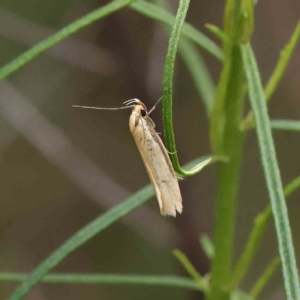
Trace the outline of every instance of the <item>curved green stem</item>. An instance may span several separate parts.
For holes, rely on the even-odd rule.
[[[256,282],[250,292],[251,297],[254,299],[256,299],[266,284],[270,278],[274,273],[277,268],[280,264],[280,257],[278,256],[276,257],[275,257],[267,267],[261,276]]]
[[[191,176],[199,172],[205,166],[211,162],[211,158],[199,164],[190,170],[188,171],[181,168],[177,154],[176,147],[175,138],[173,128],[172,103],[172,86],[173,76],[175,61],[180,35],[185,19],[188,9],[190,1],[188,0],[180,0],[179,6],[174,23],[171,35],[169,42],[167,54],[165,63],[164,67],[163,84],[163,117],[165,137],[166,146],[169,152],[171,153],[170,156],[174,169],[177,173],[183,176]]]

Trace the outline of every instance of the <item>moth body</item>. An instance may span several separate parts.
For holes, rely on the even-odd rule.
[[[155,130],[155,124],[148,115],[145,105],[140,100],[136,99],[136,104],[133,109],[129,122],[130,130],[136,143],[142,158],[148,174],[155,190],[162,215],[167,215],[176,216],[176,211],[180,213],[182,212],[182,199],[176,174],[175,173],[167,151],[161,139]]]
[[[91,109],[110,110],[126,109],[131,108],[133,109],[129,121],[129,127],[140,153],[146,169],[156,193],[160,209],[162,215],[170,215],[175,217],[177,212],[182,213],[182,199],[176,174],[175,173],[167,151],[161,139],[155,130],[155,124],[149,116],[150,113],[154,110],[155,106],[148,112],[146,107],[139,99],[132,99],[124,102],[126,106],[118,108],[107,108],[73,105],[76,107]]]

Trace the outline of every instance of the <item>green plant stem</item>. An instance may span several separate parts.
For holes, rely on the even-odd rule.
[[[289,41],[280,54],[280,57],[272,74],[272,75],[268,81],[265,88],[265,97],[266,101],[268,101],[274,92],[280,81],[283,76],[289,62],[294,51],[298,41],[300,37],[300,21],[299,21]]]
[[[269,205],[264,211],[255,218],[253,230],[251,232],[244,250],[233,271],[229,282],[225,286],[225,290],[229,292],[233,291],[237,287],[244,276],[247,272],[251,262],[264,234],[267,225],[267,221],[268,221],[271,215],[271,210]]]
[[[273,72],[270,77],[266,85],[264,92],[266,101],[269,101],[284,74],[289,62],[298,42],[300,37],[300,21],[299,21],[289,41],[281,52],[280,57]],[[241,127],[244,131],[255,127],[253,111],[250,111],[245,118],[242,123]]]
[[[186,176],[191,176],[202,170],[203,167],[210,163],[211,159],[207,160],[207,161],[200,164],[191,170],[187,171],[181,168],[177,154],[176,148],[175,137],[173,127],[172,97],[173,78],[173,74],[175,65],[175,61],[180,35],[185,19],[188,9],[190,1],[188,0],[180,0],[179,5],[169,41],[167,53],[164,67],[163,82],[163,118],[164,128],[166,147],[171,154],[170,156],[174,169],[179,175]]]
[[[271,125],[272,129],[279,130],[296,131],[300,132],[300,121],[284,120],[271,120]]]
[[[262,212],[255,218],[254,225],[252,229],[244,250],[233,271],[230,279],[224,288],[229,292],[237,288],[239,284],[248,270],[255,254],[256,253],[266,229],[267,225],[272,213],[270,205],[267,205],[263,212]],[[287,197],[295,191],[300,187],[300,175],[287,185],[284,189],[284,196]]]
[[[222,61],[223,57],[223,53],[221,49],[211,40],[205,35],[198,30],[193,26],[188,23],[185,23],[182,28],[182,35],[184,36],[198,45],[216,58]],[[173,26],[175,18],[175,16],[170,13],[166,10],[156,5],[149,2],[143,1],[139,1],[129,6],[134,10],[152,19],[160,22],[169,26]]]
[[[176,249],[176,250],[173,251],[174,256],[176,257],[185,269],[190,276],[194,279],[198,286],[203,292],[207,292],[209,287],[208,284],[208,283],[203,277],[195,268],[189,260],[187,256],[182,252],[181,251]]]
[[[88,14],[65,27],[53,35],[37,44],[0,69],[0,81],[6,78],[11,74],[16,71],[39,55],[43,52],[75,33],[81,29],[100,19],[105,17],[115,12],[132,3],[137,0],[115,0],[104,6]]]
[[[273,274],[280,263],[280,258],[278,255],[267,267],[266,269],[261,276],[256,282],[250,292],[251,297],[254,299],[256,299],[270,278]]]
[[[202,234],[200,237],[200,243],[203,250],[207,257],[211,260],[213,258],[215,249],[214,250],[214,246],[211,240],[206,234]]]
[[[189,0],[180,0],[179,5],[174,23],[169,41],[167,53],[164,67],[163,82],[163,118],[166,147],[170,153],[174,153],[170,157],[175,171],[181,175],[186,175],[184,171],[181,168],[178,157],[176,152],[176,148],[175,137],[173,129],[173,119],[172,100],[173,78],[173,74],[175,65],[175,61],[180,35],[181,30],[185,20],[189,5]]]
[[[109,274],[85,274],[61,273],[59,274],[50,274],[45,276],[42,280],[42,282],[51,283],[78,284],[98,284],[121,285],[147,285],[154,286],[173,287],[190,289],[195,290],[199,290],[199,286],[192,279],[176,276],[160,276],[155,275],[151,276],[145,275],[133,275],[125,274],[121,275]],[[23,281],[27,278],[28,274],[16,273],[0,273],[0,281],[5,282],[9,282],[16,281],[18,282]]]
[[[288,300],[300,300],[300,290],[299,279],[291,231],[289,223],[288,213],[285,201],[276,155],[267,108],[258,68],[256,62],[255,57],[249,44],[241,45],[243,60],[249,86],[249,97],[254,114],[262,161],[270,199],[275,225],[278,242],[279,251],[281,259],[283,272],[284,283],[286,294]]]
[[[299,176],[296,178],[291,182],[284,188],[284,193],[285,197],[287,197],[298,189],[300,188],[300,176]]]
[[[235,218],[235,212],[239,181],[239,176],[242,152],[244,140],[244,134],[239,129],[240,120],[243,104],[244,76],[241,55],[238,46],[232,48],[232,62],[225,101],[224,112],[226,121],[224,127],[224,134],[222,150],[229,159],[229,163],[220,163],[219,167],[217,195],[215,212],[214,255],[212,262],[212,284],[210,293],[208,299],[212,300],[219,299],[217,300],[229,299],[229,294],[222,291],[221,288],[226,282],[230,276],[233,250],[233,245]]]

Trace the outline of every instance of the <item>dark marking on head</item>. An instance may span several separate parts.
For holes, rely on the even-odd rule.
[[[141,109],[140,112],[141,112],[141,116],[144,117],[148,114],[147,113],[145,109]]]

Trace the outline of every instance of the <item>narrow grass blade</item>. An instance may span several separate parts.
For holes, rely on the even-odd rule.
[[[79,284],[92,284],[123,285],[137,285],[156,286],[182,288],[195,290],[199,290],[199,287],[194,280],[187,278],[176,276],[169,276],[151,275],[153,276],[145,275],[137,275],[125,274],[121,275],[107,274],[88,274],[60,273],[58,274],[50,274],[45,276],[42,280],[42,282],[48,283]],[[28,274],[12,273],[0,273],[0,281],[5,282],[22,281],[26,280]]]
[[[186,39],[181,39],[179,45],[179,52],[188,70],[191,75],[199,95],[202,99],[207,112],[208,118],[211,112],[215,95],[215,91],[216,89],[213,80],[209,71],[206,66],[204,61],[193,44]]]
[[[198,286],[202,291],[207,292],[209,287],[208,284],[208,283],[202,276],[195,268],[184,253],[177,249],[173,251],[174,256],[176,257],[185,269],[189,275],[193,278],[198,285]]]
[[[267,101],[268,101],[274,92],[279,82],[283,76],[287,66],[295,49],[295,48],[300,37],[300,21],[299,21],[288,43],[281,52],[280,54],[280,58],[277,63],[275,68],[265,88],[265,97]]]
[[[300,121],[284,120],[271,120],[271,125],[272,129],[279,130],[296,131],[300,132]]]
[[[234,290],[230,295],[230,300],[253,300],[253,298],[248,294],[238,289]]]
[[[212,24],[205,24],[205,27],[218,38],[224,43],[228,41],[228,39],[224,32],[218,27],[216,25]]]
[[[173,125],[172,100],[173,75],[177,50],[180,36],[181,30],[183,26],[188,9],[190,1],[188,0],[180,0],[170,39],[169,42],[164,68],[163,81],[163,117],[164,127],[166,146],[169,152],[174,153],[170,157],[175,171],[180,175],[185,176],[191,176],[199,172],[203,167],[211,162],[211,158],[206,161],[200,164],[189,171],[187,171],[181,168],[177,154],[176,147]]]
[[[247,242],[242,254],[237,263],[232,273],[232,275],[226,287],[228,291],[232,290],[238,287],[245,274],[246,275],[254,256],[256,253],[267,227],[268,222],[272,214],[270,205],[267,205],[263,212],[258,215],[255,219],[254,224]],[[289,183],[284,189],[284,196],[287,197],[299,188],[300,188],[300,176]]]
[[[124,216],[140,206],[155,195],[152,186],[148,185],[120,204],[114,207],[104,214],[92,221],[76,233],[58,248],[35,269],[26,279],[22,284],[18,286],[8,299],[9,300],[18,300],[23,298],[31,289],[34,286],[48,273],[65,258],[73,251],[85,243],[97,234],[101,232]]]
[[[222,51],[215,43],[202,33],[190,24],[184,23],[182,30],[182,35],[183,35],[191,40],[207,51],[209,53],[219,60],[223,60],[223,55]],[[175,18],[175,16],[170,13],[166,10],[158,6],[148,2],[144,1],[139,1],[129,6],[136,11],[154,20],[156,20],[169,26],[173,26]]]
[[[299,279],[296,261],[287,209],[284,197],[281,180],[272,137],[270,122],[267,110],[265,98],[255,58],[250,45],[246,44],[241,46],[243,56],[244,66],[249,87],[249,95],[252,108],[254,113],[262,161],[272,209],[278,241],[278,246],[282,264],[284,283],[287,299],[300,300],[300,292]]]
[[[286,197],[293,193],[294,192],[298,189],[300,188],[300,176],[299,176],[296,178],[290,183],[286,186],[284,190],[284,194]]]
[[[299,21],[288,43],[281,52],[280,57],[272,74],[266,85],[264,93],[265,93],[265,100],[268,101],[274,92],[283,76],[289,62],[297,44],[299,40],[300,36],[300,21]],[[243,121],[241,127],[244,131],[255,127],[254,116],[251,110]]]
[[[280,263],[280,259],[278,255],[267,267],[266,269],[261,276],[256,282],[250,292],[251,295],[253,299],[256,299],[266,284],[270,278],[274,273],[276,269],[279,265]]]
[[[210,259],[212,259],[214,255],[214,246],[212,241],[206,234],[202,234],[200,237],[200,243],[204,252],[205,252],[206,256]]]
[[[233,271],[229,282],[225,286],[226,291],[230,292],[231,291],[238,287],[239,283],[247,272],[260,243],[265,232],[266,226],[270,216],[271,216],[271,210],[269,205],[265,210],[256,217],[254,222],[254,226],[251,232],[244,250]]]
[[[11,74],[16,71],[42,53],[55,45],[78,31],[83,28],[100,19],[105,17],[122,8],[131,4],[137,0],[115,0],[104,6],[96,10],[73,22],[62,29],[55,34],[37,44],[0,69],[0,80],[7,78]]]
[[[140,206],[153,197],[155,193],[151,185],[149,184],[120,204],[114,207],[99,217],[92,221],[72,236],[41,263],[26,279],[12,294],[7,300],[18,300],[24,297],[38,282],[42,280],[47,273],[48,273],[65,258],[72,252],[88,241],[97,234],[101,232],[124,216]],[[202,158],[200,157],[194,162],[203,161],[206,157]]]

